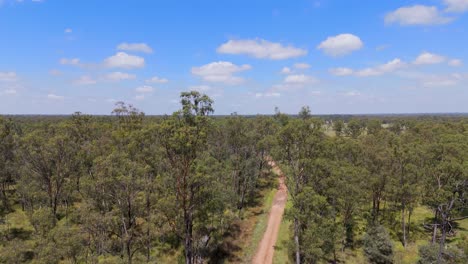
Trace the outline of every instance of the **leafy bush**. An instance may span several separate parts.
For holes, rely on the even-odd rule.
[[[369,227],[367,232],[364,238],[364,250],[367,257],[371,263],[384,264],[389,264],[393,263],[393,244],[386,229],[383,226],[378,225]]]

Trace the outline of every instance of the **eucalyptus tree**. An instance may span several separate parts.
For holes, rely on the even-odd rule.
[[[207,96],[195,91],[181,93],[181,101],[182,109],[176,112],[170,117],[165,119],[160,125],[159,132],[168,163],[170,167],[168,172],[173,178],[173,184],[172,189],[174,193],[175,205],[182,220],[181,236],[183,237],[185,254],[185,262],[188,264],[194,263],[196,257],[194,253],[194,224],[196,211],[202,207],[205,200],[202,198],[203,191],[209,183],[206,180],[206,174],[196,170],[200,164],[200,159],[207,148],[207,138],[212,127],[209,115],[215,111],[212,106],[213,101]]]

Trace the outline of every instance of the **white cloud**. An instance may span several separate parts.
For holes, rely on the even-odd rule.
[[[262,93],[258,92],[259,93],[255,93],[255,97],[258,98],[273,97],[277,97],[275,98],[281,97],[281,94],[277,92],[266,92]]]
[[[97,81],[92,78],[91,77],[87,75],[84,75],[79,78],[73,81],[73,84],[78,85],[92,85],[97,83]]]
[[[427,52],[423,52],[417,57],[413,63],[417,65],[423,65],[438,64],[443,62],[447,59],[443,56]]]
[[[238,84],[244,81],[244,79],[240,77],[234,76],[235,73],[245,71],[251,69],[251,66],[246,64],[239,66],[230,62],[221,61],[217,62],[213,62],[199,67],[192,67],[191,73],[198,76],[204,80],[210,82],[215,82],[227,84]]]
[[[317,79],[313,77],[302,74],[298,75],[289,75],[284,79],[284,83],[287,84],[296,84],[300,85],[305,84],[317,82]]]
[[[153,87],[145,85],[143,86],[139,86],[141,87],[136,88],[136,92],[139,93],[152,93],[154,91]]]
[[[467,11],[468,11],[468,0],[444,0],[444,2],[447,6],[446,11],[449,12],[454,12],[461,13]]]
[[[69,34],[73,32],[74,31],[70,28],[66,28],[64,31],[64,33],[65,33]]]
[[[309,64],[305,63],[296,63],[295,65],[294,63],[294,67],[297,69],[307,69],[311,67]]]
[[[118,45],[117,50],[128,51],[138,52],[147,53],[152,53],[153,51],[153,50],[150,46],[145,43],[122,43]]]
[[[458,67],[463,65],[463,62],[459,59],[451,59],[448,63],[448,65],[454,67]]]
[[[195,86],[191,86],[190,85],[189,90],[193,90],[201,92],[206,92],[211,90],[212,88],[211,86],[205,85],[197,85]]]
[[[355,72],[355,75],[359,77],[365,77],[382,75],[386,73],[390,73],[401,69],[406,67],[408,65],[400,59],[398,58],[397,58],[393,60],[381,65],[375,67],[363,69]]]
[[[280,60],[303,56],[307,54],[307,50],[302,49],[289,45],[290,46],[285,46],[279,43],[270,42],[262,39],[247,39],[245,40],[230,40],[219,47],[216,52],[226,54],[244,54],[255,58],[264,59]]]
[[[104,79],[108,81],[118,82],[119,81],[127,80],[131,80],[136,78],[136,75],[122,72],[113,72],[104,76]]]
[[[330,73],[336,76],[343,76],[354,75],[360,77],[379,76],[387,73],[391,73],[407,67],[407,63],[398,58],[396,58],[384,64],[359,70],[354,70],[350,68],[342,67],[329,69]]]
[[[359,37],[352,34],[345,33],[347,34],[342,34],[335,36],[328,37],[327,39],[320,44],[317,48],[324,51],[328,55],[336,57],[337,56],[342,56],[348,54],[352,52],[360,49],[363,47],[363,43]]]
[[[66,97],[63,96],[60,96],[55,94],[48,94],[47,97],[48,99],[55,100],[62,100]]]
[[[165,83],[169,82],[169,80],[164,78],[160,78],[160,77],[155,76],[151,78],[147,80],[146,79],[146,83]]]
[[[443,87],[454,86],[458,84],[464,79],[466,78],[460,74],[453,73],[455,74],[445,75],[433,75],[421,77],[422,85],[426,87]]]
[[[59,62],[60,62],[60,64],[64,65],[68,65],[79,66],[80,64],[80,59],[78,58],[61,58]]]
[[[443,16],[440,12],[436,6],[412,5],[414,6],[410,6],[402,7],[392,12],[388,13],[385,17],[385,24],[392,24],[394,23],[402,25],[428,25],[445,24],[451,22],[453,18]]]
[[[281,71],[282,74],[290,74],[292,72],[290,68],[288,67],[283,67]]]
[[[109,68],[123,68],[128,69],[137,68],[141,68],[145,66],[145,62],[144,58],[138,56],[130,55],[124,52],[119,52],[116,54],[108,58],[104,61],[104,65]]]
[[[0,72],[0,82],[13,82],[17,81],[17,74],[14,72]]]
[[[343,67],[338,67],[340,68],[333,68],[329,70],[330,73],[336,76],[344,76],[351,75],[355,72],[352,69]]]

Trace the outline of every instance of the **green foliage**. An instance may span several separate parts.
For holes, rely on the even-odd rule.
[[[363,240],[364,246],[364,250],[367,257],[371,263],[384,264],[389,264],[393,263],[393,245],[388,233],[383,226],[378,225],[376,226],[370,226]]]

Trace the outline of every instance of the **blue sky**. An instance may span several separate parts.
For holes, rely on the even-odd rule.
[[[227,114],[235,112],[242,114],[272,113],[276,105],[285,113],[297,113],[301,106],[308,105],[315,114],[468,112],[468,54],[468,0],[433,0],[427,1],[365,0],[229,1],[160,1],[138,0],[129,1],[55,0],[0,0],[0,114],[68,114],[78,111],[93,114],[110,114],[116,101],[129,102],[148,114],[170,113],[178,108],[178,96],[181,91],[198,90],[211,96],[215,101],[216,114]]]

